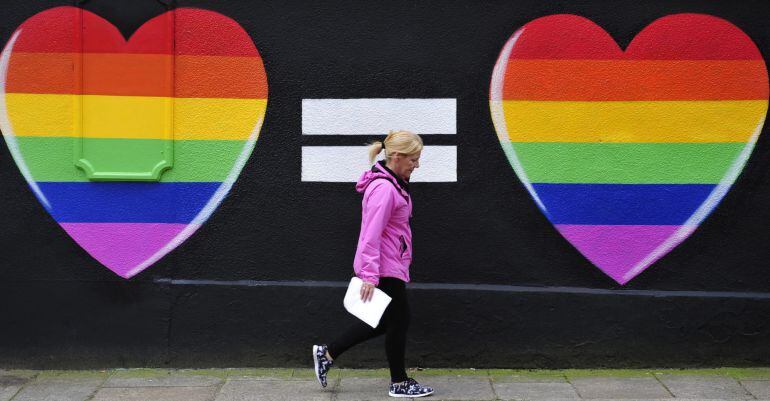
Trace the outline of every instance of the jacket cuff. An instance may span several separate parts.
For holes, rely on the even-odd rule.
[[[375,285],[373,286],[378,286],[379,282],[379,277],[377,276],[363,276],[359,275],[359,278],[363,281]]]

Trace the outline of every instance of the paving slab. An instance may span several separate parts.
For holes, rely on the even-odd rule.
[[[24,385],[34,377],[34,375],[21,375],[13,372],[0,370],[0,401],[7,401],[17,394],[22,387]]]
[[[643,399],[639,399],[619,398],[620,399],[612,398],[578,398],[579,400],[584,401],[669,401],[673,400],[678,401],[702,401],[704,400],[688,399],[667,398],[659,399],[653,399],[647,398]],[[544,400],[551,401],[566,401],[573,400],[575,399],[563,398],[548,398]],[[720,400],[708,400],[711,401],[722,401]],[[528,401],[531,399],[520,399]]]
[[[221,389],[215,400],[218,401],[262,401],[266,400],[277,401],[331,401],[333,394],[333,390],[331,385],[325,389],[321,388],[317,381],[298,380],[228,380]]]
[[[223,381],[224,372],[221,377],[202,374],[197,374],[192,371],[150,371],[118,370],[106,380],[103,387],[167,387],[205,387],[219,385]]]
[[[531,382],[509,381],[507,382],[493,382],[494,391],[501,400],[552,400],[556,399],[563,400],[577,400],[581,398],[569,382]]]
[[[662,374],[657,377],[676,398],[688,398],[706,400],[718,399],[733,400],[737,400],[754,399],[736,380],[728,377],[720,376],[699,376]]]
[[[416,375],[415,379],[421,384],[428,386],[433,387],[436,392],[430,397],[435,400],[473,400],[477,401],[488,400],[493,400],[496,398],[488,376],[462,376],[456,375],[452,376]],[[427,400],[431,398],[423,398]]]
[[[9,401],[15,395],[16,395],[21,388],[21,386],[0,386],[0,401]]]
[[[620,377],[616,378],[610,377],[580,377],[569,380],[582,398],[612,399],[660,399],[673,398],[665,387],[653,377]]]
[[[66,376],[59,376],[39,377],[22,388],[16,396],[12,398],[15,401],[85,401],[95,393],[98,388],[104,381],[104,377],[97,377],[89,376],[81,377],[64,375]]]
[[[540,376],[524,375],[515,374],[511,375],[494,375],[489,377],[493,383],[517,382],[524,383],[568,383],[566,377],[554,375],[555,376],[545,376],[547,375]]]
[[[252,368],[250,369],[226,369],[225,373],[227,380],[269,380],[290,379],[293,373],[293,369],[267,368]]]
[[[652,399],[647,398],[645,399],[632,399],[622,398],[618,399],[612,398],[596,398],[592,399],[582,398],[578,398],[578,400],[585,401],[669,401],[673,400],[678,401],[704,401],[699,399],[680,399],[674,398]],[[574,398],[556,398],[553,397],[549,398],[540,399],[534,398],[518,398],[514,401],[535,401],[539,400],[548,401],[574,401]],[[707,401],[723,401],[721,400],[712,400]]]
[[[356,377],[343,377],[340,382],[339,386],[335,390],[336,396],[335,400],[340,401],[387,401],[394,400],[388,394],[390,378]]]
[[[705,401],[701,398],[674,398],[652,399],[611,399],[607,398],[589,399],[585,399],[581,398],[581,401],[669,401],[673,400],[678,401]],[[706,399],[709,401],[734,401],[734,399]],[[758,400],[750,399],[753,401],[765,401],[763,400]],[[555,400],[548,400],[551,401],[557,401]]]
[[[294,369],[289,379],[292,380],[312,380],[318,383],[314,369]],[[330,385],[334,382],[340,377],[341,373],[341,369],[330,369],[327,374],[327,381]]]
[[[759,399],[770,399],[770,381],[766,380],[742,380],[741,383],[745,389],[749,391],[753,396]]]
[[[120,388],[103,388],[98,391],[91,401],[148,401],[152,400],[173,401],[210,401],[214,400],[217,391],[217,387],[183,387],[176,386],[172,387],[142,387]]]

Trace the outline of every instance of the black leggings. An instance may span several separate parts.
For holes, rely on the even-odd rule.
[[[328,351],[332,358],[335,359],[354,345],[383,334],[386,334],[385,346],[392,382],[402,382],[407,380],[405,368],[405,355],[406,335],[410,320],[410,312],[406,295],[406,286],[404,281],[389,277],[380,277],[378,288],[393,298],[385,311],[377,327],[373,328],[359,319],[328,346]]]

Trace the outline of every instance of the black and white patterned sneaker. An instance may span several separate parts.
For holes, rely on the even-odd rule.
[[[326,355],[328,347],[325,345],[313,345],[313,356],[315,368],[315,373],[318,380],[324,389],[327,385],[327,374],[333,363],[333,361],[328,359]]]
[[[433,388],[421,385],[416,380],[409,378],[408,380],[402,383],[391,383],[389,389],[389,396],[400,398],[416,398],[430,395],[434,392]]]

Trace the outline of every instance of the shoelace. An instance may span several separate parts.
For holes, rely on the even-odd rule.
[[[414,391],[414,392],[421,393],[426,392],[429,390],[427,388],[421,385],[415,380],[411,378],[409,378],[407,382],[409,386],[409,391],[410,393]]]

